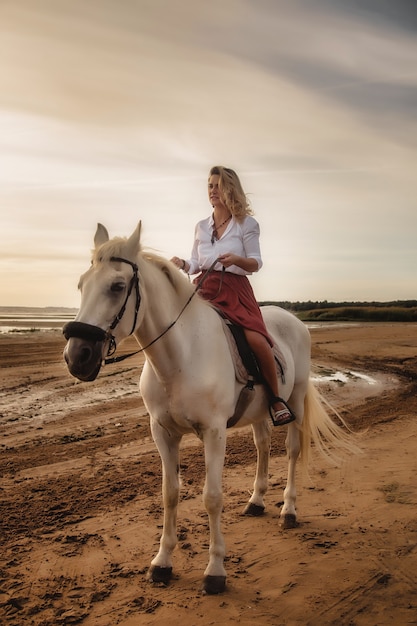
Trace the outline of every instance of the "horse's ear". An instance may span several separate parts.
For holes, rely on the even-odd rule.
[[[97,224],[97,229],[94,238],[94,242],[95,248],[97,248],[104,243],[106,243],[109,239],[109,235],[107,229],[100,223]]]
[[[134,257],[139,253],[140,249],[140,240],[141,226],[141,222],[140,220],[135,230],[129,238],[127,243],[128,245],[129,253],[130,253],[132,257]]]

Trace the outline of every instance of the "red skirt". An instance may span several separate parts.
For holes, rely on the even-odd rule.
[[[232,322],[246,329],[258,332],[263,335],[271,346],[273,346],[273,342],[267,330],[252,288],[246,275],[239,275],[229,272],[212,271],[205,278],[198,292],[200,296],[209,301],[224,314],[224,316]],[[202,275],[198,275],[194,280],[194,284],[198,284]]]

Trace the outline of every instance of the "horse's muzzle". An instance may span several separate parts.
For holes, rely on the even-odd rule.
[[[75,377],[82,381],[88,382],[96,379],[101,368],[102,362],[103,346],[107,336],[105,332],[98,327],[78,322],[70,322],[63,327],[63,334],[68,341],[64,351],[64,358],[70,372]]]
[[[69,339],[64,351],[64,359],[71,374],[75,377],[82,381],[88,382],[96,379],[101,368],[102,362],[102,358],[103,342],[94,342],[74,337]]]

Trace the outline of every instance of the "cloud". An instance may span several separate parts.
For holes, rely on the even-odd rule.
[[[253,280],[260,298],[290,299],[366,297],[366,286],[374,299],[412,297],[415,287],[409,270],[417,261],[413,238],[417,228],[415,163],[417,134],[414,118],[416,103],[416,45],[409,3],[296,0],[290,3],[273,0],[215,0],[205,4],[187,0],[177,3],[98,0],[66,2],[18,0],[3,7],[0,28],[0,205],[2,213],[2,260],[16,259],[15,269],[33,259],[33,270],[43,254],[50,276],[42,282],[40,273],[29,281],[46,304],[76,305],[76,301],[55,301],[50,274],[65,276],[59,294],[74,293],[67,268],[85,269],[97,220],[107,224],[112,234],[128,235],[142,218],[145,243],[167,255],[189,253],[194,223],[209,212],[205,184],[208,169],[214,162],[232,166],[239,172],[261,225],[264,268]],[[3,289],[4,305],[10,303],[8,289]],[[399,279],[389,279],[394,267]]]

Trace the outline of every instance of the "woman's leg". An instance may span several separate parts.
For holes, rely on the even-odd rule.
[[[244,329],[245,335],[249,345],[253,352],[257,360],[259,367],[269,389],[273,396],[278,397],[279,393],[276,365],[272,349],[266,338],[261,334],[255,331]],[[273,412],[281,414],[276,416],[278,423],[281,419],[286,424],[291,416],[291,414],[287,407],[281,401],[273,401],[271,405]]]
[[[275,361],[271,347],[265,337],[261,334],[255,331],[244,329],[245,335],[250,347],[255,355],[262,374],[265,379],[268,386],[274,396],[279,396],[278,382]]]

